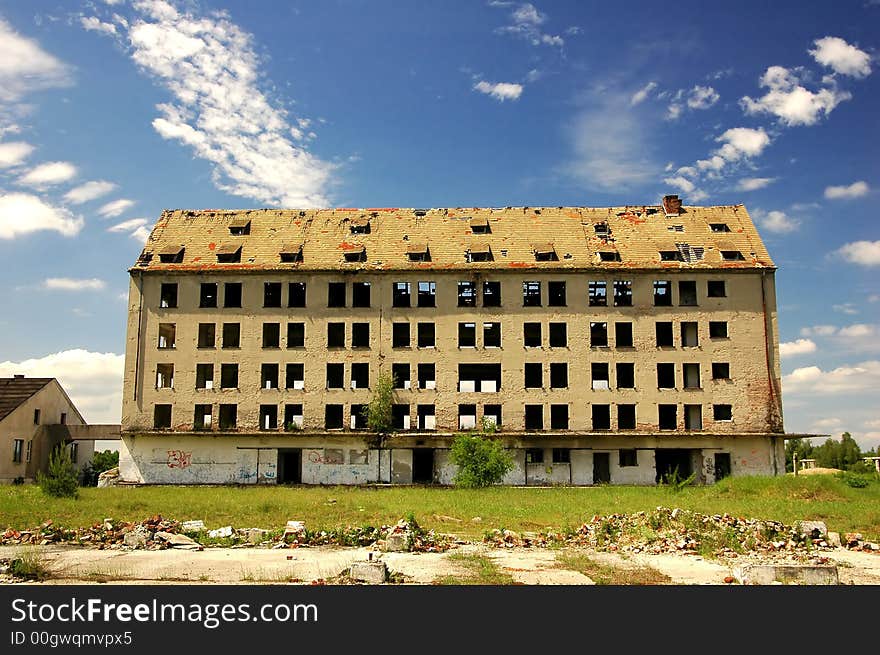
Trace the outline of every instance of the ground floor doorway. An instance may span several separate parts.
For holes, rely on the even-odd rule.
[[[301,449],[278,449],[278,484],[300,484],[302,481],[302,453]]]
[[[412,482],[415,484],[432,484],[434,481],[434,449],[430,448],[413,448],[412,467]]]
[[[610,453],[604,452],[593,452],[593,484],[607,484],[611,482],[610,463]]]
[[[692,464],[692,451],[688,449],[658,449],[655,451],[656,471],[656,481],[658,484],[666,481],[667,477],[672,477],[677,476],[678,480],[683,480],[691,475],[693,471]]]

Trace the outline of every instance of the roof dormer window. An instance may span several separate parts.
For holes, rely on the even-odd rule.
[[[421,262],[430,261],[430,252],[427,243],[417,243],[408,245],[406,253],[410,262]]]
[[[660,261],[683,261],[683,258],[681,252],[677,250],[666,250],[664,251],[659,251]]]
[[[217,262],[222,263],[235,263],[241,261],[241,254],[242,246],[239,244],[224,244],[216,249]]]
[[[722,250],[721,253],[722,259],[725,261],[744,261],[745,258],[741,251],[733,250]]]
[[[167,246],[159,251],[160,263],[182,263],[185,250],[183,245],[175,245],[171,246]]]
[[[598,251],[597,254],[600,262],[620,262],[621,258],[619,252],[615,251]]]
[[[370,225],[370,221],[369,217],[363,216],[350,219],[350,230],[352,234],[368,234],[371,232]]]
[[[284,243],[280,252],[280,261],[286,263],[298,263],[303,261],[303,243]]]
[[[725,223],[711,223],[710,226],[711,231],[717,233],[731,232],[730,227]]]
[[[491,230],[488,219],[484,217],[479,218],[470,218],[470,225],[471,229],[474,234],[487,234],[491,233]]]
[[[346,250],[344,256],[345,261],[350,263],[361,262],[366,262],[366,247],[362,245]]]
[[[229,225],[230,234],[238,236],[249,235],[251,223],[250,219],[244,218],[235,218]]]
[[[538,244],[533,244],[532,247],[536,261],[559,261],[553,243],[540,243]]]
[[[702,260],[704,255],[704,247],[695,247],[691,246],[687,243],[675,243],[676,247],[681,255],[682,261],[690,263],[691,262]]]
[[[606,239],[610,238],[611,234],[611,229],[607,222],[602,222],[596,223],[593,225],[596,238]]]
[[[486,242],[476,242],[471,244],[471,245],[465,254],[466,261],[471,262],[484,262],[493,261],[493,257],[490,245]]]

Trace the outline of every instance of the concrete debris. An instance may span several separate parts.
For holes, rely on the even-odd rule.
[[[354,580],[364,582],[371,584],[382,584],[386,582],[388,574],[385,562],[372,560],[368,561],[354,562],[351,566],[349,572],[350,577]]]
[[[835,532],[829,531],[827,535],[826,541],[828,542],[829,546],[836,548],[841,546],[841,538],[839,533]]]
[[[124,545],[131,548],[142,548],[146,546],[147,542],[152,540],[154,535],[149,530],[142,526],[138,526],[124,533],[123,540]]]
[[[210,530],[207,533],[208,537],[215,539],[228,538],[233,536],[234,530],[232,526],[226,526],[221,528]]]
[[[200,520],[193,520],[191,521],[184,521],[181,525],[181,530],[185,532],[201,532],[207,530],[204,521]]]
[[[286,542],[289,536],[295,536],[305,534],[305,524],[303,521],[289,520],[286,524],[282,537],[283,541]]]
[[[268,539],[269,532],[266,530],[258,528],[251,528],[246,531],[247,537],[247,542],[254,545],[258,545],[262,543]]]
[[[115,467],[99,474],[97,484],[98,488],[117,486],[120,478],[120,472],[118,467]]]
[[[801,534],[802,535],[811,539],[825,539],[828,534],[827,525],[821,521],[799,521],[797,526]]]
[[[170,547],[183,549],[198,550],[203,550],[203,547],[191,538],[184,535],[160,531],[155,533],[154,539],[157,540],[166,542]]]
[[[796,584],[811,585],[835,585],[839,584],[838,570],[836,566],[784,565],[745,565],[734,569],[734,574],[740,583],[746,585]]]

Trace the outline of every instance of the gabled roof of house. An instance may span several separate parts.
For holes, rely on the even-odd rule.
[[[14,378],[0,378],[0,422],[2,420],[32,396],[52,381],[55,378]]]
[[[633,206],[602,208],[568,207],[448,208],[436,209],[349,209],[165,210],[157,221],[143,251],[131,271],[183,272],[212,270],[246,272],[250,271],[441,270],[517,269],[580,270],[661,269],[772,269],[776,268],[744,206],[669,207],[665,201],[655,206]],[[164,249],[185,243],[185,254],[181,262],[161,262],[159,255]],[[217,255],[235,244],[242,247],[239,261],[218,261]],[[470,255],[476,242],[487,244],[492,257],[475,260]],[[408,256],[414,243],[426,245],[430,258],[415,260]],[[674,261],[661,261],[660,251],[679,249],[690,255]],[[292,243],[303,244],[301,258],[280,258]],[[250,234],[237,234],[230,227],[240,224],[243,218],[250,221]],[[534,244],[540,244],[555,257],[541,257]],[[743,258],[722,257],[722,251],[737,250]],[[617,252],[614,257],[601,257],[599,253]],[[352,252],[363,253],[363,257],[350,257]]]

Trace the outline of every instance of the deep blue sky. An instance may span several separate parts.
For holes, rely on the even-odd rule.
[[[877,72],[879,2],[614,2],[285,2],[120,0],[83,2],[9,0],[0,5],[0,303],[11,310],[0,315],[0,374],[19,369],[59,375],[92,421],[118,418],[119,355],[124,351],[126,272],[141,248],[144,233],[162,209],[179,207],[612,205],[655,203],[663,193],[679,192],[687,204],[746,204],[777,263],[787,429],[838,433],[847,428],[866,446],[880,442],[878,335],[880,248],[876,211],[880,86]],[[89,199],[81,186],[94,180],[116,185]],[[118,213],[100,208],[125,199]]]

